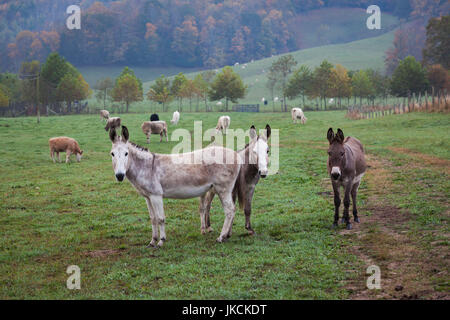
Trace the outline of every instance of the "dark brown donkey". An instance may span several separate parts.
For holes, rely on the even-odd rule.
[[[343,186],[345,191],[344,200],[343,222],[345,222],[348,230],[352,228],[349,215],[350,193],[352,197],[353,211],[354,221],[359,223],[359,219],[357,215],[357,210],[356,201],[358,188],[362,178],[366,170],[366,166],[363,146],[359,140],[350,136],[344,139],[343,131],[339,128],[335,136],[332,127],[327,132],[327,138],[330,144],[328,151],[328,155],[327,168],[331,178],[334,194],[335,213],[333,226],[337,227],[339,216],[339,209],[341,201],[340,196],[340,187]]]
[[[256,128],[252,125],[249,131],[250,141],[245,147],[237,152],[241,157],[243,162],[236,180],[232,195],[234,203],[237,197],[240,208],[244,208],[245,218],[246,218],[245,227],[250,235],[256,234],[250,224],[251,209],[251,205],[256,185],[260,178],[264,178],[268,175],[269,151],[268,140],[271,134],[271,127],[267,124],[261,135],[257,135]],[[204,211],[206,220],[205,223],[206,229],[202,228],[202,234],[212,230],[210,226],[210,213],[211,203],[215,195],[214,191],[210,190],[201,201],[200,206],[200,212]]]

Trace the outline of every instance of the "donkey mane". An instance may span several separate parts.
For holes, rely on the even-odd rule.
[[[143,147],[133,142],[129,141],[128,141],[131,145],[140,151],[151,152],[147,149],[149,148]]]

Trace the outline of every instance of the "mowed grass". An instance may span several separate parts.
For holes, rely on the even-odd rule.
[[[342,128],[345,134],[358,137],[366,146],[368,153],[393,158],[388,147],[401,147],[449,160],[449,116],[437,114],[409,114],[369,120],[352,121],[345,119],[344,112],[310,112],[306,126],[291,124],[289,113],[231,113],[231,128],[248,128],[253,124],[259,129],[269,123],[273,129],[280,129],[280,169],[278,173],[261,180],[257,187],[253,203],[252,224],[258,235],[246,236],[243,211],[238,211],[234,222],[233,235],[225,244],[215,242],[225,218],[218,199],[214,200],[211,219],[214,232],[201,236],[197,199],[185,200],[165,199],[167,241],[162,249],[145,248],[151,237],[151,226],[145,202],[128,182],[119,183],[115,181],[109,153],[111,144],[98,116],[42,117],[39,126],[34,118],[0,119],[0,173],[2,180],[0,187],[0,298],[7,299],[88,299],[92,298],[143,299],[341,299],[349,296],[344,283],[365,269],[350,251],[348,238],[331,229],[333,210],[332,195],[326,193],[326,132],[329,127]],[[64,134],[77,139],[85,153],[81,162],[54,164],[49,157],[48,138]],[[215,127],[219,113],[183,114],[177,128],[185,128],[193,132],[194,120],[203,120],[203,130]],[[127,114],[120,116],[130,132],[130,140],[145,146],[145,138],[139,126],[149,114]],[[81,290],[68,290],[66,268],[70,265],[78,265],[81,270]],[[178,141],[160,143],[155,135],[149,149],[154,152],[169,153]],[[444,175],[432,179],[448,196],[448,183]],[[363,179],[359,205],[364,207],[366,185]],[[418,194],[410,198],[409,206],[425,202]],[[164,113],[159,117],[167,122],[172,114]],[[169,124],[169,135],[176,128]],[[445,208],[439,207],[436,214],[441,214]],[[431,206],[434,199],[426,199]]]

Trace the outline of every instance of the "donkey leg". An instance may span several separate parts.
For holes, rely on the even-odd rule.
[[[350,222],[349,212],[350,200],[350,194],[352,186],[352,181],[351,181],[345,186],[344,205],[344,209],[343,216],[346,223],[346,226],[347,230],[351,230],[352,229],[352,225]]]
[[[357,223],[361,222],[360,221],[357,213],[357,193],[360,183],[361,182],[358,182],[354,184],[351,191],[352,200],[353,212],[354,221]]]
[[[245,200],[244,207],[244,212],[246,221],[245,226],[246,229],[250,235],[254,235],[255,233],[256,232],[252,229],[250,220],[251,214],[251,206],[254,190],[254,188],[251,188],[251,190],[248,190],[248,195]]]
[[[166,142],[168,142],[168,138],[167,131],[166,129],[164,132],[164,134],[166,138]]]
[[[334,194],[334,199],[335,211],[334,218],[333,227],[337,227],[338,226],[339,214],[339,208],[341,203],[340,194],[339,185],[332,183]]]
[[[223,242],[228,238],[231,236],[232,230],[232,226],[235,214],[235,206],[233,201],[232,200],[232,196],[231,191],[226,192],[226,191],[219,193],[219,196],[222,203],[223,209],[224,207],[225,219],[224,224],[220,235],[217,239],[217,242]]]
[[[145,199],[147,204],[148,210],[152,225],[152,239],[150,243],[149,243],[147,247],[153,247],[155,246],[157,241],[158,241],[158,224],[152,204],[150,199],[146,197]]]
[[[163,134],[161,131],[160,136],[160,141],[161,143],[163,138]]]
[[[61,162],[60,155],[60,154],[58,151],[57,154],[58,162]]]
[[[55,162],[54,150],[52,148],[50,152],[51,159],[52,159],[55,164],[56,160]]]
[[[211,232],[214,230],[211,228],[210,219],[210,211],[212,202],[215,196],[215,191],[213,190],[209,190],[205,195],[204,202],[203,202],[205,229],[203,230],[202,228],[202,234],[204,234],[207,232]]]
[[[155,210],[155,214],[159,228],[160,239],[157,245],[158,247],[162,247],[166,239],[165,226],[165,217],[163,205],[163,200],[162,196],[156,195],[151,195],[150,198],[152,205],[152,206]]]
[[[202,234],[206,234],[208,226],[209,218],[208,202],[211,201],[214,196],[214,193],[212,196],[210,195],[211,191],[208,191],[208,192],[201,196],[200,199],[200,204],[199,209],[201,224],[201,232]],[[210,208],[210,204],[209,202],[209,206]]]

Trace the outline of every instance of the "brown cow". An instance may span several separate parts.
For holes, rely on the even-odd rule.
[[[56,153],[59,162],[61,162],[59,152],[66,152],[66,163],[69,163],[69,158],[71,154],[75,154],[78,162],[80,161],[82,156],[83,152],[80,148],[77,141],[73,138],[67,137],[62,136],[62,137],[49,138],[50,155],[54,163],[56,162],[55,160],[54,153]]]

